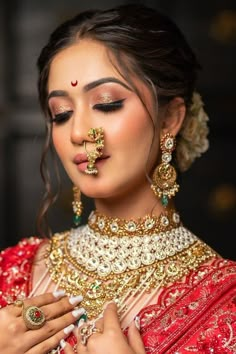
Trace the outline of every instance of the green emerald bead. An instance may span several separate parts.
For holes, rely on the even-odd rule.
[[[77,215],[74,215],[73,220],[74,223],[77,227],[81,222],[81,218],[82,220],[81,216]]]
[[[163,195],[161,199],[161,202],[164,207],[166,207],[168,204],[168,197],[165,195]]]
[[[95,285],[95,283],[92,287],[93,291],[95,289],[96,290],[100,288],[100,285]]]
[[[84,313],[84,314],[79,317],[79,319],[74,323],[78,326],[79,325],[81,320],[84,320],[84,322],[88,322],[87,321],[88,318],[86,313]]]
[[[87,319],[87,314],[85,313],[82,315],[81,315],[79,320],[83,319],[86,323]]]

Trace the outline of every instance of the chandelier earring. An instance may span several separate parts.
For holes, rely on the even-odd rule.
[[[170,198],[174,196],[179,191],[179,186],[176,182],[177,174],[175,169],[170,163],[172,159],[172,153],[174,150],[176,145],[175,138],[170,133],[166,133],[161,139],[160,145],[161,153],[161,163],[155,168],[152,179],[152,183],[151,188],[156,196],[160,199],[163,206],[166,207],[168,204]]]
[[[80,189],[76,186],[74,186],[73,189],[74,199],[72,203],[73,210],[74,214],[73,221],[76,227],[77,226],[81,223],[81,217],[83,209],[82,203],[81,200],[81,194]]]

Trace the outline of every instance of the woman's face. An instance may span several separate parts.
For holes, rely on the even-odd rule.
[[[83,39],[77,43],[63,50],[55,56],[51,64],[48,83],[48,102],[51,115],[54,119],[52,131],[53,144],[73,184],[78,186],[85,195],[95,198],[106,198],[117,197],[148,185],[145,174],[148,160],[151,167],[157,159],[158,142],[153,144],[152,151],[156,152],[149,156],[154,130],[150,117],[136,93],[131,88],[129,84],[116,70],[108,58],[106,47],[95,41]],[[94,145],[88,136],[88,129],[102,127],[104,131],[105,146],[103,152],[103,158],[95,163],[98,170],[98,175],[86,175],[85,170],[87,165],[84,161],[86,157],[83,141],[87,141],[87,150],[92,150]],[[133,78],[136,85],[150,110],[152,106],[150,92],[144,84]]]

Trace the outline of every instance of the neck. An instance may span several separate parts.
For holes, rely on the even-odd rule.
[[[116,197],[101,199],[99,198],[95,199],[95,205],[97,210],[101,213],[107,216],[112,217],[116,217],[124,219],[130,219],[134,218],[136,219],[142,217],[146,215],[152,215],[159,216],[164,209],[160,201],[156,198],[151,189],[149,185],[141,189],[137,189]]]

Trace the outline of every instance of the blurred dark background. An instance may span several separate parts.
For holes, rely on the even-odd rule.
[[[203,67],[198,84],[198,89],[203,97],[210,120],[210,150],[181,178],[181,188],[177,200],[177,204],[186,225],[225,257],[236,259],[236,166],[236,143],[235,139],[236,119],[236,2],[227,0],[192,1],[188,0],[155,0],[138,2],[154,7],[166,13],[179,25],[194,49]],[[39,173],[39,163],[44,133],[43,118],[37,101],[36,82],[37,78],[35,63],[40,50],[55,26],[77,12],[90,8],[106,8],[127,2],[123,1],[42,0],[38,1],[24,0],[0,0],[0,236],[0,248],[12,245],[23,237],[35,234],[35,220],[40,199],[43,193],[43,187]],[[50,215],[51,226],[54,231],[68,229],[72,224],[71,195],[71,185],[62,170],[63,187],[61,195]]]

